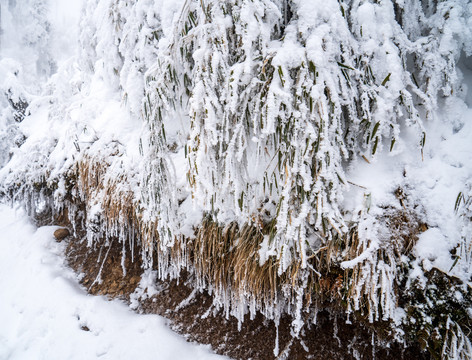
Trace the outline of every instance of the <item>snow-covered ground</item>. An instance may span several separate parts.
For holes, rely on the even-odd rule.
[[[166,320],[156,315],[139,315],[133,312],[123,303],[117,300],[109,301],[104,297],[88,295],[78,283],[76,275],[65,265],[63,256],[65,245],[57,243],[53,237],[54,227],[35,228],[21,211],[15,211],[4,205],[0,205],[0,359],[52,359],[154,359],[217,359],[221,357],[211,353],[208,347],[189,343],[166,327]]]

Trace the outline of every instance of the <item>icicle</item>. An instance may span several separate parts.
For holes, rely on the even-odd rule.
[[[279,354],[279,326],[277,322],[276,325],[276,334],[275,343],[273,351],[274,356],[277,358]]]

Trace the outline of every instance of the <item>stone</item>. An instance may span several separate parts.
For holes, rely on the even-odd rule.
[[[59,228],[61,229],[57,229],[54,233],[54,237],[56,238],[56,241],[60,242],[66,238],[66,237],[70,235],[70,233],[68,229],[66,228]]]

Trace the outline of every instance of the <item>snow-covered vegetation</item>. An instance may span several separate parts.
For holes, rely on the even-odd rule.
[[[388,324],[390,339],[408,344],[418,341],[424,349],[443,359],[472,359],[471,333],[472,313],[472,166],[470,161],[472,150],[472,2],[461,0],[365,0],[176,0],[84,0],[78,33],[57,34],[59,20],[53,14],[60,2],[37,0],[18,2],[2,0],[0,131],[0,192],[4,199],[23,203],[30,215],[53,217],[66,211],[73,225],[85,226],[90,247],[103,239],[117,238],[123,246],[123,257],[139,243],[145,266],[156,270],[159,278],[177,278],[183,269],[193,275],[195,288],[213,293],[214,305],[243,322],[245,313],[253,316],[258,311],[277,322],[285,312],[293,317],[293,337],[313,322],[319,309],[345,312],[348,320]],[[78,38],[78,52],[71,44]]]

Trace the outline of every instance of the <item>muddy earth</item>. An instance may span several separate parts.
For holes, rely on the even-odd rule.
[[[278,328],[278,356],[273,355],[277,339],[277,330],[273,321],[269,321],[259,314],[252,320],[247,317],[238,331],[238,321],[232,317],[226,318],[222,311],[213,307],[212,298],[208,293],[193,291],[191,274],[183,273],[179,280],[159,281],[154,285],[158,292],[150,298],[140,301],[136,308],[137,312],[158,314],[170,320],[171,328],[189,340],[204,344],[210,344],[215,352],[236,359],[270,360],[275,359],[407,359],[431,359],[427,352],[422,352],[416,344],[405,349],[403,345],[397,343],[386,346],[378,334],[378,327],[357,322],[347,325],[345,315],[341,312],[333,313],[332,308],[319,311],[316,325],[312,324],[303,330],[299,338],[293,338],[290,331],[291,319],[287,316],[283,317]],[[117,241],[113,239],[91,247],[87,247],[87,241],[69,236],[64,239],[67,243],[66,255],[69,266],[77,272],[81,284],[92,294],[118,298],[130,304],[131,296],[139,284],[143,271],[138,248],[134,249],[134,256]],[[127,271],[124,275],[122,263]]]

